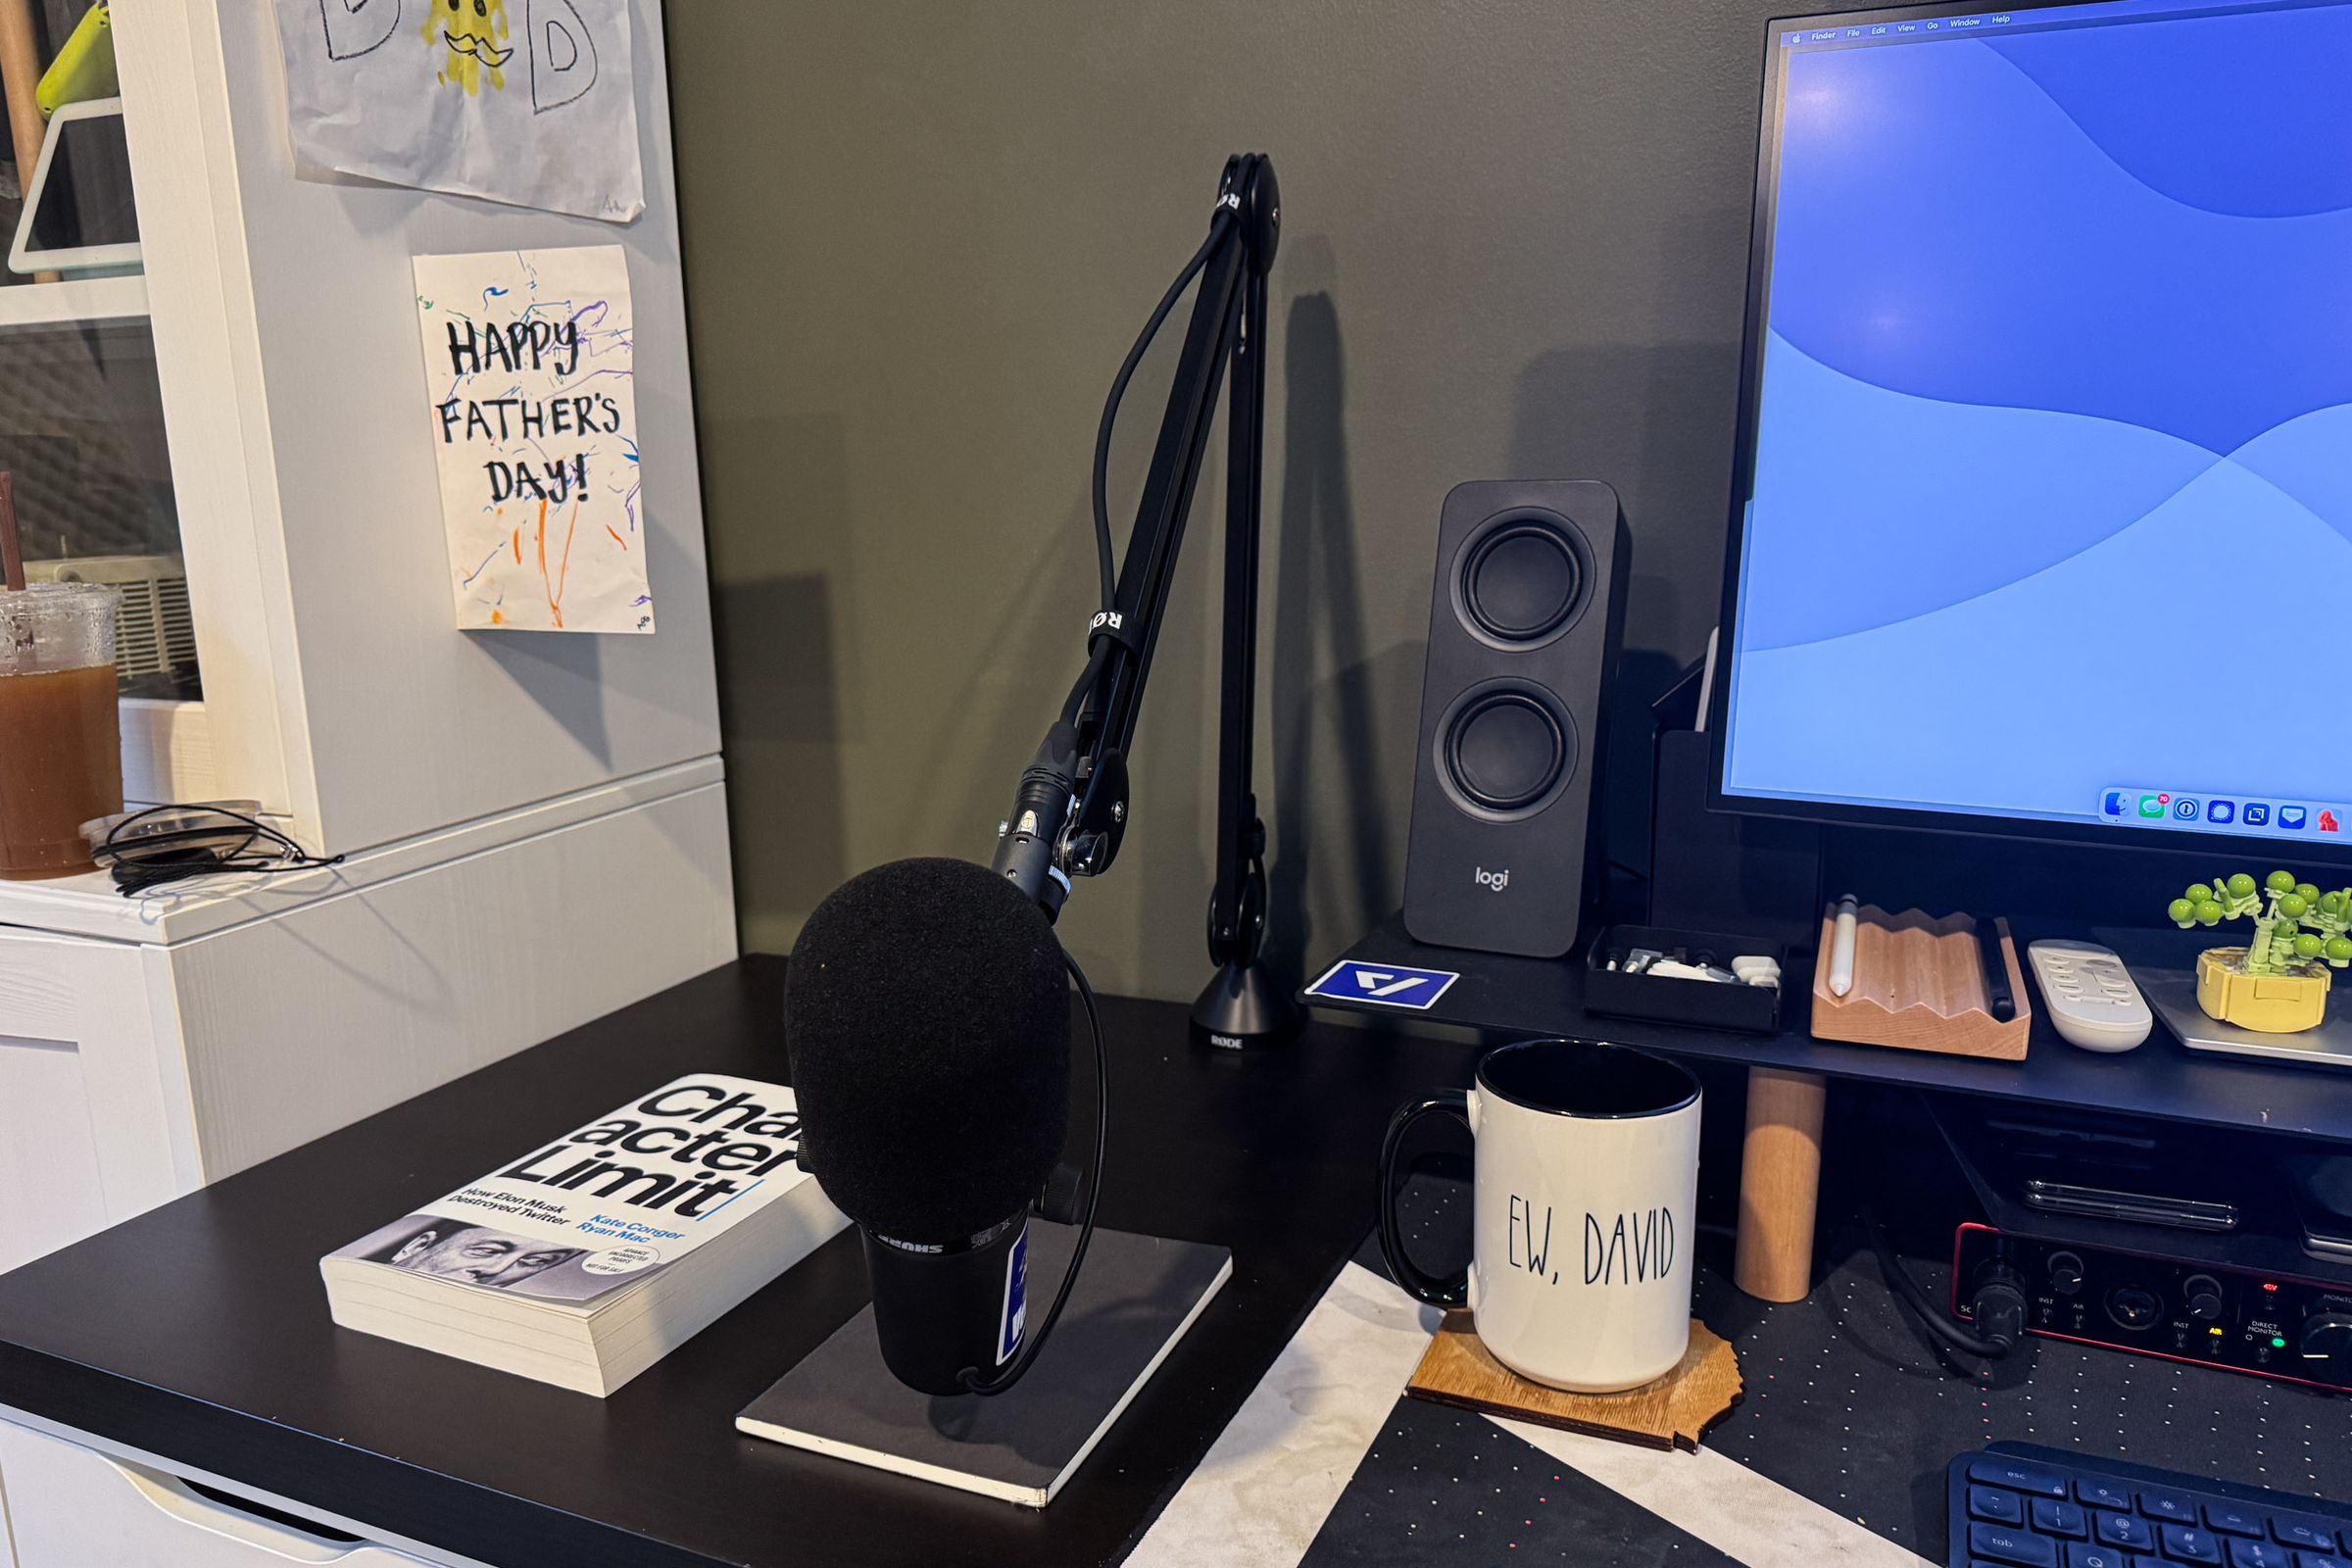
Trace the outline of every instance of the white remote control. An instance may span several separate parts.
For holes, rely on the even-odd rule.
[[[2153,1028],[2153,1013],[2117,954],[2089,943],[2062,940],[2038,940],[2029,944],[2029,957],[2053,1023],[2061,1037],[2079,1048],[2099,1053],[2125,1053],[2142,1044]]]

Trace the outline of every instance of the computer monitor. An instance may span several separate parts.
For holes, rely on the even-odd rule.
[[[1769,34],[1733,537],[1711,710],[1717,808],[1844,820],[2209,849],[2352,853],[2352,3],[2110,0],[1984,10],[1944,5],[1780,21]]]

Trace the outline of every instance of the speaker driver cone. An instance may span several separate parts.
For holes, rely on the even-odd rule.
[[[1458,607],[1475,627],[1495,644],[1516,647],[1541,643],[1561,629],[1581,608],[1587,574],[1580,553],[1555,520],[1524,514],[1492,523],[1473,544],[1463,561],[1458,585]]]
[[[1570,741],[1560,722],[1547,706],[1523,691],[1491,691],[1464,703],[1444,736],[1444,763],[1451,783],[1470,803],[1491,812],[1507,813],[1529,810],[1556,791],[1570,760]]]

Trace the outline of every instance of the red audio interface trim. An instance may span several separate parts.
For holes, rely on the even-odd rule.
[[[2272,1274],[2145,1252],[2081,1245],[2065,1239],[2005,1232],[1974,1222],[1961,1225],[1955,1235],[1952,1275],[1952,1313],[1962,1323],[1970,1322],[1969,1301],[1978,1279],[1996,1264],[2016,1272],[2026,1296],[2029,1333],[2264,1377],[2333,1392],[2352,1391],[2352,1284]]]

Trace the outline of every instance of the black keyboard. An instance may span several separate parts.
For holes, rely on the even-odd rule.
[[[2352,1507],[2028,1445],[2001,1443],[1952,1460],[1948,1472],[1949,1568],[2352,1568]]]

